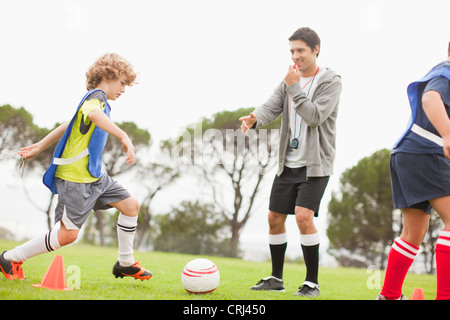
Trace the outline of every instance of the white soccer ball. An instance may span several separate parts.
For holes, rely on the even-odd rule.
[[[208,293],[214,291],[218,286],[220,282],[220,274],[218,269],[216,265],[208,259],[199,258],[191,261],[186,264],[182,272],[181,277],[182,284],[186,291],[192,293],[199,294]]]

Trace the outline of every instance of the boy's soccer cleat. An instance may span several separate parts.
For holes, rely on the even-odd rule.
[[[22,266],[22,262],[10,261],[6,260],[3,256],[6,251],[4,251],[0,256],[0,268],[3,273],[7,279],[16,280],[25,280],[28,279],[24,276]]]
[[[261,279],[257,284],[249,288],[252,290],[263,290],[272,291],[285,292],[285,287],[282,279],[279,279],[275,277],[271,276],[269,276],[269,277]]]
[[[375,300],[389,300],[383,295],[379,294]],[[408,300],[408,298],[402,294],[401,294],[400,298],[394,300]]]
[[[119,262],[117,261],[114,266],[112,272],[117,279],[118,277],[123,278],[124,276],[128,276],[132,277],[136,279],[140,279],[141,281],[150,279],[152,277],[152,273],[139,265],[139,263],[137,260],[132,266],[126,267],[120,266]]]
[[[313,298],[317,297],[320,293],[319,285],[308,281],[305,281],[294,294],[294,296],[308,297],[312,297]]]

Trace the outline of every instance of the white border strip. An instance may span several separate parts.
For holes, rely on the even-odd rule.
[[[440,137],[426,130],[415,124],[414,123],[410,131],[412,131],[420,136],[421,136],[441,146],[443,146],[443,139]]]
[[[89,155],[89,152],[88,147],[81,152],[81,153],[74,157],[70,158],[54,158],[53,163],[53,164],[58,165],[68,165],[73,163]]]

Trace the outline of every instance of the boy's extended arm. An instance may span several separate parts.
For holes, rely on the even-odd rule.
[[[126,132],[121,129],[105,115],[105,113],[99,110],[94,110],[89,113],[89,117],[92,122],[98,127],[112,135],[121,141],[122,147],[127,154],[126,163],[129,164],[133,164],[135,160],[135,149],[133,144]]]
[[[26,160],[34,157],[54,143],[60,140],[68,126],[68,122],[65,122],[53,130],[46,136],[38,142],[27,147],[21,148],[17,153]]]
[[[450,159],[450,120],[446,111],[445,106],[440,95],[437,91],[430,90],[430,91],[425,92],[422,98],[422,103],[424,111],[431,123],[436,129],[440,134],[444,141],[444,145],[443,147],[445,156]]]

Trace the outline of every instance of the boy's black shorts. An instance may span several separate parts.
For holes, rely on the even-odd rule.
[[[306,180],[306,167],[294,168],[285,167],[283,172],[280,176],[276,175],[273,183],[270,197],[269,210],[280,213],[287,214],[295,214],[295,207],[298,206],[306,208],[315,212],[314,216],[318,216],[319,209],[321,200],[329,180],[329,176],[321,177],[310,177]]]

